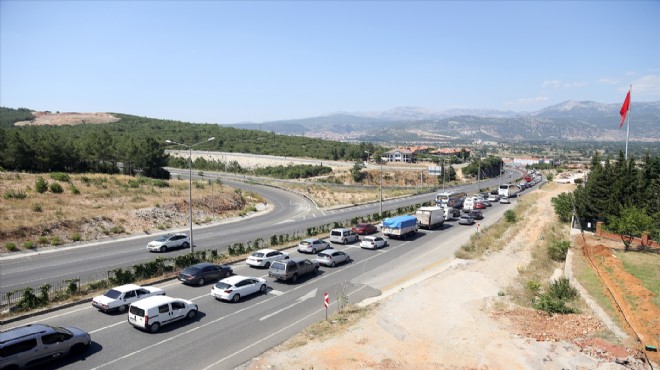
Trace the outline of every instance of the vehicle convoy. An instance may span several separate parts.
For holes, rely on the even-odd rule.
[[[417,218],[413,216],[403,215],[384,219],[382,223],[382,233],[386,236],[390,238],[406,238],[410,235],[416,234],[418,229]]]
[[[158,331],[161,326],[186,318],[191,319],[195,318],[198,310],[198,305],[188,300],[163,296],[153,296],[138,301],[130,305],[128,316],[128,322],[135,327],[147,331],[154,333]]]
[[[284,281],[290,281],[294,283],[297,282],[298,278],[304,275],[312,273],[318,273],[319,267],[319,263],[315,261],[311,261],[308,259],[300,259],[294,258],[292,259],[273,262],[269,270],[269,276]]]
[[[144,286],[144,287],[134,284],[126,284],[108,290],[104,295],[94,297],[92,301],[92,306],[104,312],[116,310],[119,312],[124,312],[130,304],[138,300],[157,295],[165,295],[166,293],[163,289],[151,286]]]
[[[91,342],[90,334],[76,327],[59,327],[42,324],[29,324],[0,332],[0,369],[13,369],[36,368],[44,365],[53,360],[72,354],[81,353],[87,350]]]
[[[445,210],[443,207],[435,206],[433,207],[422,207],[417,210],[415,216],[417,220],[417,223],[420,228],[429,229],[429,230],[443,225],[445,220]]]

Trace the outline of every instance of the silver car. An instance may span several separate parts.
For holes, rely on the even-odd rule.
[[[318,253],[316,260],[319,264],[327,266],[334,267],[339,263],[348,262],[350,259],[349,255],[342,251],[331,249],[329,249],[322,252]]]
[[[188,235],[181,233],[176,234],[169,234],[161,236],[147,244],[148,251],[153,252],[166,252],[170,249],[178,248],[187,249],[190,245],[190,241]]]
[[[326,241],[314,238],[310,238],[304,240],[300,242],[298,246],[297,251],[303,253],[310,253],[315,254],[326,249],[330,248],[330,244]]]

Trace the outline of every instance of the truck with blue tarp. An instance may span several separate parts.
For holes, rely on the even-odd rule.
[[[401,215],[403,216],[398,216],[384,219],[382,223],[382,233],[386,236],[390,238],[405,238],[416,233],[418,229],[417,218],[413,216],[405,215]]]

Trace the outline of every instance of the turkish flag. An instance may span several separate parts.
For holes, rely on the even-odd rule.
[[[621,121],[620,128],[622,128],[627,114],[629,110],[630,102],[630,91],[629,91],[622,106],[620,110],[620,114],[622,118]]]

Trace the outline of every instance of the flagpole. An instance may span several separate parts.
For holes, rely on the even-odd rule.
[[[628,106],[627,116],[628,120],[627,127],[627,131],[625,149],[625,159],[627,162],[628,156],[628,143],[629,139],[630,121],[630,109]],[[631,95],[632,85],[630,85],[629,92],[630,96]],[[630,99],[631,102],[632,98],[632,96]]]

